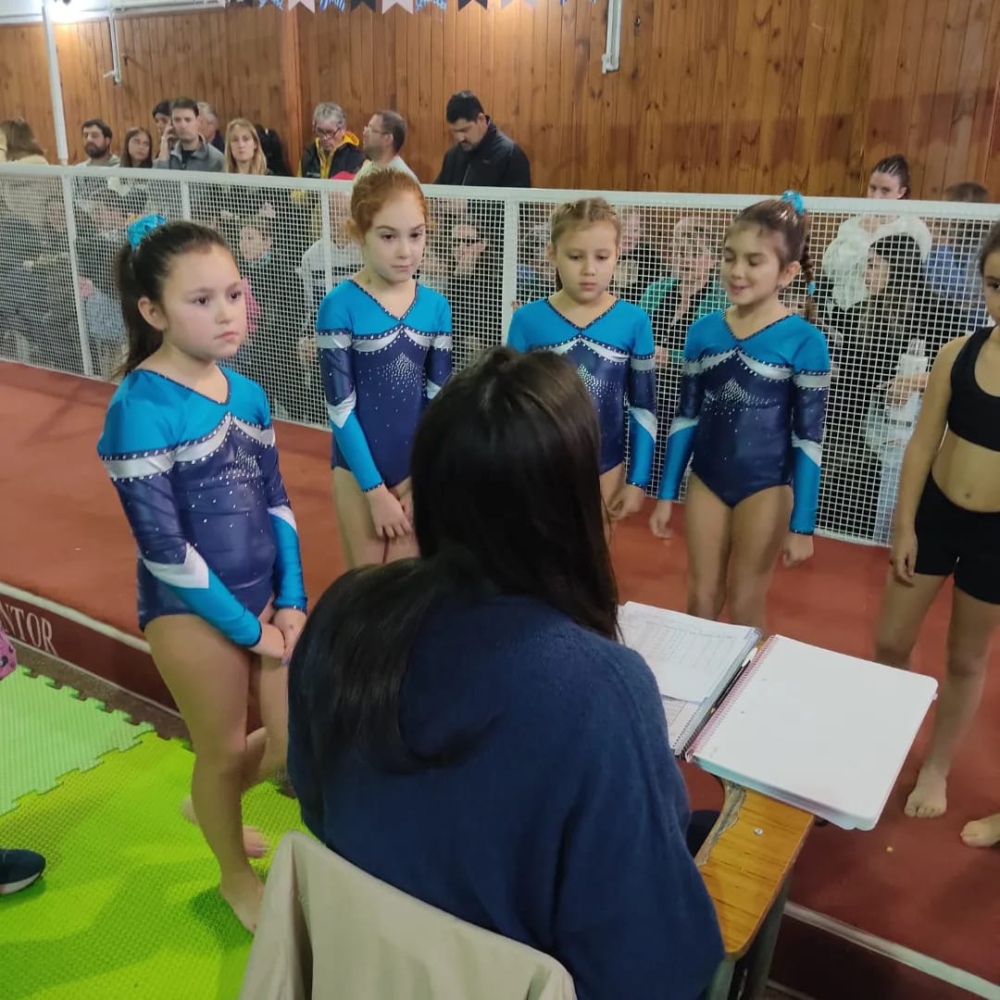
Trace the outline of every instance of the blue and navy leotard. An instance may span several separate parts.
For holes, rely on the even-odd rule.
[[[138,368],[125,377],[111,401],[97,450],[116,488],[138,547],[138,598],[140,627],[163,615],[194,613],[209,622],[236,644],[250,648],[260,642],[261,626],[258,617],[273,597],[274,607],[307,610],[296,524],[281,475],[267,400],[261,386],[230,370],[222,369],[229,385],[228,399],[221,404],[160,374]]]
[[[826,399],[830,381],[830,362],[825,338],[817,328],[797,315],[790,315],[741,340],[733,335],[723,312],[715,312],[691,325],[686,339],[678,409],[670,429],[659,495],[660,499],[676,500],[689,459],[698,478],[727,505],[733,506],[754,493],[779,485],[792,484],[794,500],[790,529],[807,535],[814,531],[819,485]]]
[[[627,482],[645,489],[650,481],[657,428],[653,333],[648,316],[634,304],[618,300],[603,314],[583,328],[577,327],[554,308],[547,298],[523,305],[513,315],[508,334],[508,345],[520,351],[548,350],[566,356],[577,368],[595,403],[601,432],[600,470],[602,474],[624,462],[626,442],[626,400],[630,421],[630,458]]]
[[[353,280],[345,280],[329,292],[321,303],[316,324],[321,369],[333,437],[332,466],[349,469],[364,492],[384,484],[392,488],[409,477],[412,444],[418,422],[424,408],[451,375],[452,320],[449,304],[442,295],[418,283],[413,303],[402,317],[394,316]]]

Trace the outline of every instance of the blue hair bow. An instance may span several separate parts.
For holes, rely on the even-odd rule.
[[[791,205],[796,214],[801,216],[805,215],[805,209],[803,197],[798,191],[792,190],[787,190],[781,195],[781,200]],[[816,284],[815,280],[810,280],[807,286],[807,295],[811,297],[815,295],[816,289]]]
[[[781,196],[781,200],[790,204],[798,215],[805,215],[805,210],[804,201],[802,196],[798,191],[792,190],[786,190]]]
[[[149,214],[138,219],[129,225],[127,231],[128,240],[133,251],[137,250],[142,241],[153,231],[168,223],[168,219],[158,214]]]

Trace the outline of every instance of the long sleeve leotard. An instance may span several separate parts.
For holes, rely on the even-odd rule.
[[[508,345],[520,351],[549,350],[567,357],[577,368],[595,403],[601,432],[600,470],[602,474],[623,463],[626,449],[626,412],[629,416],[628,440],[630,455],[627,482],[645,489],[650,482],[657,429],[653,334],[648,316],[636,306],[619,300],[584,328],[577,327],[556,310],[546,298],[524,305],[514,313],[508,333]]]
[[[141,628],[160,616],[186,613],[201,616],[239,646],[252,647],[261,639],[259,616],[273,599],[274,607],[307,610],[297,530],[280,470],[267,399],[259,385],[230,370],[222,369],[230,386],[227,401],[219,403],[156,372],[138,369],[126,376],[111,401],[97,450],[120,498],[138,548],[138,608]]]
[[[418,283],[412,305],[402,318],[394,316],[353,280],[345,280],[328,293],[320,306],[316,326],[321,368],[333,437],[332,466],[349,469],[364,492],[384,484],[393,488],[409,476],[410,456],[417,424],[426,404],[433,398],[451,374],[452,323],[450,306],[442,295]]]
[[[830,381],[830,360],[825,339],[818,329],[797,315],[789,315],[749,337],[736,339],[721,311],[692,323],[686,339],[678,409],[670,429],[659,494],[660,499],[676,500],[688,461],[701,481],[730,507],[752,494],[777,485],[792,484],[794,499],[790,527],[793,532],[809,534],[814,530],[819,487],[826,400]]]

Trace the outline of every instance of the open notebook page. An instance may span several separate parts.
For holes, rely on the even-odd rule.
[[[920,726],[934,698],[938,683],[931,677],[892,668],[840,654],[781,637],[773,637],[689,749],[688,756],[709,772],[806,809],[843,827],[869,829],[876,824]]]
[[[695,618],[681,613],[629,602],[621,608],[619,620],[625,644],[642,655],[654,674],[660,691],[665,698],[700,704],[719,690],[737,662],[742,660],[757,641],[758,633],[754,629]]]

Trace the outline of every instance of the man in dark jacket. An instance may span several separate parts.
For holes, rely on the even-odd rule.
[[[455,144],[444,156],[442,166],[435,183],[453,185],[499,187],[531,187],[530,164],[525,152],[511,139],[500,131],[485,112],[479,99],[470,91],[463,91],[453,95],[447,103],[446,116]]]

